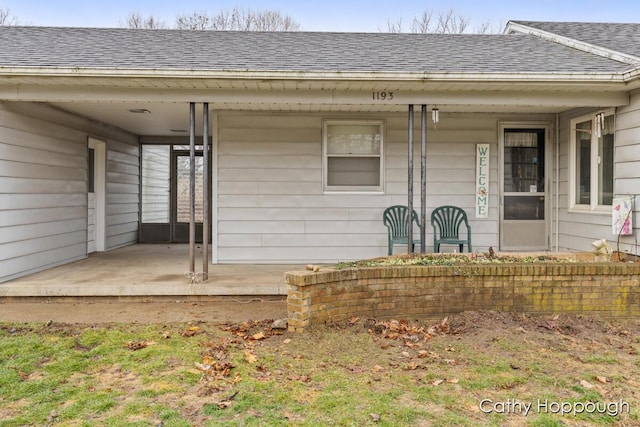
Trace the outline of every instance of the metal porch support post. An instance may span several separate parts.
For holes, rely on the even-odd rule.
[[[195,103],[191,102],[190,107],[190,177],[189,184],[190,182],[190,212],[189,235],[190,275],[191,273],[192,277],[195,273],[195,207]]]
[[[414,141],[413,137],[414,119],[414,106],[409,104],[408,111],[408,194],[407,213],[408,217],[407,222],[407,253],[413,253],[413,221],[412,217],[413,209],[413,151]]]
[[[209,189],[209,104],[204,102],[203,107],[203,271],[204,275],[203,279],[205,282],[208,278],[209,252],[209,196],[210,198]]]
[[[426,172],[426,156],[427,134],[427,105],[421,105],[421,205],[420,228],[420,253],[426,253]]]

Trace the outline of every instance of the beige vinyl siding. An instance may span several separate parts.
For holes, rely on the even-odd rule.
[[[95,136],[107,142],[111,167],[116,169],[126,159],[129,164],[135,164],[137,156],[137,139],[132,135],[98,124],[41,104],[2,102],[0,106],[0,282],[82,258],[87,256],[88,211],[87,180],[87,140],[89,136]],[[126,178],[118,176],[107,177],[111,182],[135,184],[122,193],[128,197],[120,197],[120,193],[111,192],[107,210],[124,211],[133,217],[112,219],[107,229],[108,247],[114,247],[135,242],[137,237],[137,171]]]
[[[570,181],[569,161],[570,133],[570,120],[575,117],[596,111],[584,109],[561,115],[560,126],[560,180],[559,203],[560,208],[559,221],[559,249],[567,251],[592,251],[592,241],[606,238],[615,249],[617,245],[617,237],[612,232],[611,227],[612,217],[610,212],[595,213],[568,211],[569,202],[568,197]],[[635,196],[635,202],[633,222],[634,226],[634,236],[622,236],[620,240],[620,249],[631,253],[638,254],[638,248],[636,240],[638,236],[638,230],[640,193],[640,93],[632,94],[629,106],[617,108],[615,121],[616,127],[614,146],[614,197],[620,197],[630,195]]]
[[[137,140],[124,142],[109,138],[105,140],[107,144],[106,215],[106,251],[110,250],[137,242],[138,236],[139,208],[139,148]]]
[[[631,95],[631,101],[629,106],[618,109],[616,118],[614,184],[614,193],[616,197],[634,196],[634,204],[633,223],[634,229],[633,236],[620,236],[620,250],[627,251],[636,255],[640,254],[639,242],[640,236],[640,154],[640,90]]]
[[[241,112],[221,112],[218,116],[218,210],[214,217],[218,227],[218,262],[330,262],[381,256],[387,254],[387,231],[382,222],[383,211],[388,206],[407,203],[407,114],[280,114]],[[437,131],[429,122],[427,157],[427,251],[432,251],[432,230],[428,218],[435,207],[446,204],[457,204],[467,211],[472,226],[474,249],[483,250],[498,245],[498,162],[497,131],[499,121],[542,120],[541,116],[470,114],[442,115]],[[383,192],[338,193],[322,192],[322,119],[385,120],[384,160],[385,182]],[[490,219],[475,220],[475,147],[477,143],[491,143],[490,202]],[[419,115],[416,115],[414,180],[415,206],[419,212],[420,192],[420,146]],[[404,248],[396,247],[396,252],[402,252]]]

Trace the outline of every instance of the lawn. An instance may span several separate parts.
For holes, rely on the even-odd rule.
[[[640,321],[607,321],[579,316],[553,316],[541,317],[491,312],[471,312],[429,322],[356,318],[295,333],[271,329],[269,320],[236,324],[105,324],[93,325],[0,323],[0,426],[205,426],[209,425],[394,426],[640,426]]]

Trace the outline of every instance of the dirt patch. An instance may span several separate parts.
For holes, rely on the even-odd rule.
[[[282,298],[246,299],[229,298],[212,301],[186,301],[182,300],[166,301],[130,301],[125,302],[113,300],[62,302],[0,302],[0,321],[17,322],[45,322],[94,324],[120,322],[130,323],[131,322],[147,324],[158,323],[201,321],[206,322],[243,322],[248,320],[271,319],[278,319],[287,317],[286,301]]]

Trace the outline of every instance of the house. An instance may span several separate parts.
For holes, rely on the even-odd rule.
[[[473,232],[474,249],[586,251],[596,239],[618,240],[612,232],[612,200],[627,195],[633,203],[640,187],[640,24],[564,23],[512,21],[501,35],[446,35],[282,32],[269,33],[87,28],[0,27],[0,282],[138,242],[183,242],[186,238],[188,159],[191,136],[201,147],[206,103],[209,110],[211,161],[211,263],[322,263],[386,255],[387,235],[380,216],[386,206],[408,203],[408,140],[426,133],[426,209],[453,203],[467,210]],[[477,198],[477,147],[486,149],[486,197]],[[620,238],[621,249],[637,254],[638,230]],[[414,207],[420,207],[420,173],[414,174]],[[420,170],[420,142],[415,144],[414,169]],[[196,204],[198,222],[206,216],[200,203]],[[201,150],[195,154],[198,172],[203,166]],[[427,223],[427,249],[432,241]],[[632,219],[638,224],[637,206]]]

